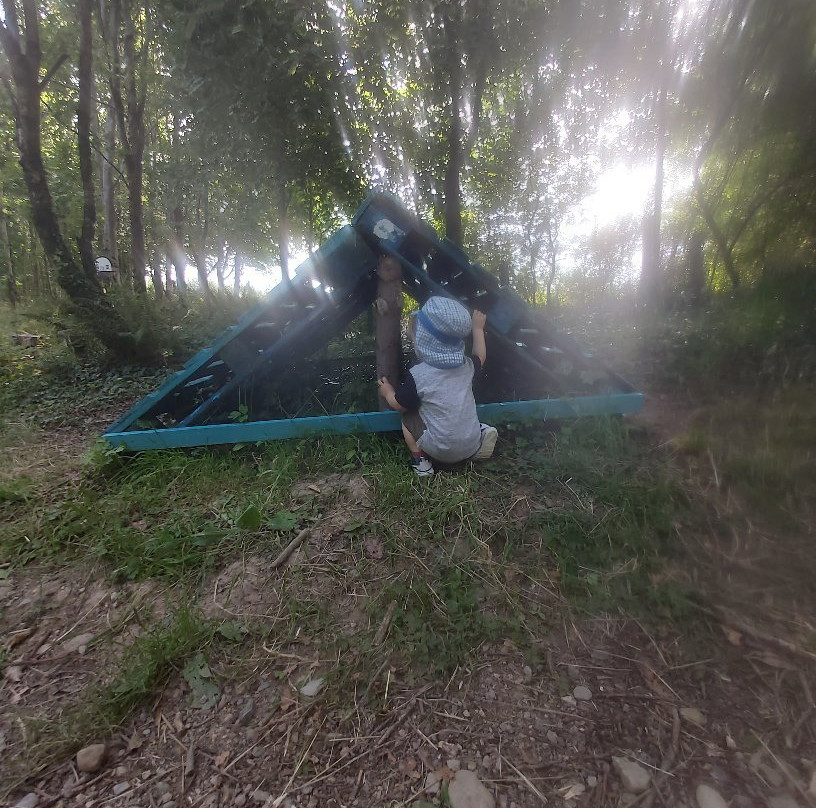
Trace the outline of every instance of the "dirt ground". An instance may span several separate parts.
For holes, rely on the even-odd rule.
[[[0,582],[5,669],[0,689],[0,746],[7,806],[214,808],[218,806],[294,806],[314,808],[449,804],[453,808],[560,806],[714,806],[789,808],[816,804],[816,729],[813,625],[815,586],[790,587],[785,565],[797,566],[715,479],[717,470],[688,466],[697,479],[704,529],[680,536],[686,560],[670,573],[692,582],[706,596],[701,618],[708,628],[690,633],[672,623],[657,631],[631,619],[579,616],[562,609],[559,627],[531,655],[507,640],[481,647],[471,667],[458,669],[447,681],[414,680],[386,666],[357,684],[353,704],[338,706],[322,700],[323,673],[338,660],[324,659],[306,624],[294,641],[283,646],[254,637],[233,657],[227,649],[208,661],[221,686],[213,706],[191,703],[191,686],[178,674],[114,736],[101,739],[105,758],[92,773],[78,771],[76,758],[61,761],[36,778],[18,782],[22,751],[36,744],[36,724],[20,719],[53,714],[58,705],[85,691],[112,664],[115,651],[135,636],[144,620],[161,621],[169,595],[159,584],[113,584],[98,568],[27,568]],[[205,614],[258,621],[280,614],[269,558],[247,557],[215,573],[202,587],[198,602]],[[5,456],[30,474],[50,474],[56,487],[78,485],[78,459],[88,438],[62,434]],[[657,446],[665,446],[696,414],[656,394],[640,417]],[[355,605],[356,582],[352,576],[328,593],[351,633],[371,618]],[[354,475],[340,480],[349,491],[360,490]],[[315,551],[342,555],[343,549],[326,546]],[[325,480],[304,481],[320,491]],[[297,554],[289,564],[306,563]]]

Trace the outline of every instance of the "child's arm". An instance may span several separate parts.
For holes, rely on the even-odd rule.
[[[401,413],[409,412],[408,410],[396,401],[394,388],[384,375],[377,382],[379,390],[379,393],[388,404],[390,408]]]
[[[474,310],[472,317],[472,354],[478,358],[483,366],[486,359],[486,349],[484,328],[486,323],[486,315],[482,312],[478,310]]]

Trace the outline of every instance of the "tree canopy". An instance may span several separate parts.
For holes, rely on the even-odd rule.
[[[316,246],[348,216],[372,186],[385,187],[426,216],[530,300],[552,303],[578,286],[598,295],[615,295],[640,283],[647,302],[683,287],[690,265],[681,259],[703,245],[706,285],[713,290],[751,284],[782,265],[813,263],[816,160],[811,145],[816,135],[816,7],[808,0],[756,3],[745,0],[578,0],[352,0],[264,2],[260,0],[115,0],[96,9],[86,0],[2,0],[0,128],[0,266],[8,300],[60,292],[78,304],[96,306],[104,296],[91,257],[109,255],[122,285],[139,295],[187,294],[189,266],[205,296],[215,286],[240,290],[242,266],[277,267],[287,276],[292,256]],[[633,227],[630,211],[596,210],[581,224],[580,208],[604,172],[620,164],[650,172],[650,188]],[[643,255],[641,276],[632,274],[633,255]]]

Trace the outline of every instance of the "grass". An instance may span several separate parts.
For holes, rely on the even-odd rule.
[[[686,594],[657,578],[671,544],[673,522],[685,508],[665,459],[621,419],[576,421],[555,432],[534,424],[503,428],[498,456],[489,464],[457,467],[421,481],[411,472],[402,441],[395,436],[325,436],[262,445],[125,454],[102,445],[93,447],[66,478],[52,479],[47,474],[3,478],[0,488],[0,563],[13,574],[28,563],[93,566],[112,583],[161,580],[176,597],[193,600],[215,573],[245,555],[271,561],[301,526],[314,527],[314,541],[305,543],[300,561],[274,579],[279,611],[256,624],[237,624],[227,630],[232,639],[260,637],[276,648],[307,641],[323,661],[334,659],[325,698],[347,703],[364,681],[373,698],[384,697],[383,666],[406,680],[444,675],[472,661],[484,644],[510,638],[532,658],[566,608],[679,617],[688,606]],[[194,605],[165,622],[149,626],[118,661],[109,682],[83,695],[82,702],[67,706],[59,722],[29,723],[29,761],[39,768],[123,722],[170,677],[180,675],[206,699],[213,695],[206,654],[218,628],[196,614]],[[26,423],[46,424],[63,394],[88,402],[95,384],[68,371],[28,381]],[[371,503],[352,502],[344,485],[352,477],[364,481]],[[6,452],[38,440],[36,431],[22,437],[9,430]],[[369,625],[348,625],[349,603],[360,603]],[[392,619],[381,644],[374,637],[393,603]],[[19,420],[16,399],[4,398],[6,415]],[[41,384],[49,390],[47,399],[31,395]],[[311,481],[315,491],[294,495]]]
[[[733,394],[711,402],[700,413],[689,431],[679,439],[679,448],[699,459],[699,463],[722,484],[738,494],[742,502],[772,526],[784,528],[809,527],[812,523],[812,504],[816,499],[816,461],[813,450],[816,443],[816,390],[808,386],[795,386],[776,391],[773,395]]]

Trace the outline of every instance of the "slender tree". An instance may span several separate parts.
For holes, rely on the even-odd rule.
[[[93,70],[93,0],[78,0],[77,6],[80,28],[80,38],[77,119],[78,148],[83,197],[83,210],[81,232],[79,239],[79,250],[82,267],[86,275],[90,278],[96,278],[93,248],[96,224],[96,195],[93,177],[93,157],[91,143],[92,117],[96,114],[94,103],[95,95],[95,84]]]
[[[74,302],[85,303],[99,300],[101,290],[95,278],[82,271],[66,243],[55,212],[42,152],[41,129],[41,99],[43,91],[52,77],[68,58],[65,54],[59,56],[44,76],[40,75],[43,56],[40,38],[40,24],[39,5],[32,0],[2,0],[5,21],[0,20],[0,41],[11,70],[11,80],[8,84],[16,123],[17,143],[21,165],[31,207],[33,223],[46,255],[56,265],[59,284]]]

